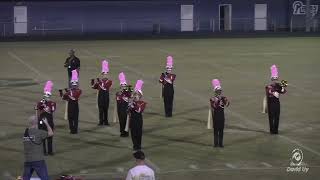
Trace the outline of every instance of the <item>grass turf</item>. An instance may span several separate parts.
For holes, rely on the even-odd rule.
[[[320,37],[308,38],[258,38],[214,39],[144,40],[72,41],[38,42],[10,42],[0,43],[0,112],[1,116],[0,127],[0,171],[1,179],[9,179],[22,173],[23,167],[23,148],[21,138],[27,124],[26,118],[34,113],[33,107],[36,101],[41,99],[43,86],[46,80],[52,80],[55,88],[53,98],[57,103],[57,111],[54,117],[56,128],[54,140],[55,156],[46,158],[50,176],[55,178],[64,173],[80,175],[87,179],[124,179],[126,171],[134,165],[131,138],[119,138],[119,124],[114,124],[110,127],[97,127],[96,92],[89,87],[90,78],[95,78],[100,71],[100,63],[103,58],[110,58],[110,78],[114,81],[108,118],[112,119],[115,93],[118,88],[118,73],[124,70],[130,83],[134,84],[136,80],[141,78],[145,81],[144,96],[148,103],[144,116],[143,146],[150,166],[155,169],[157,179],[184,179],[188,180],[201,179],[315,179],[319,176],[320,164],[319,123],[320,73],[319,69]],[[59,99],[57,89],[67,87],[67,74],[63,66],[69,48],[75,48],[77,56],[81,59],[80,86],[83,92],[80,102],[80,117],[79,121],[80,135],[69,135],[67,120],[63,120],[64,110],[64,102]],[[268,132],[268,124],[267,115],[261,114],[264,89],[269,80],[269,68],[273,63],[278,65],[281,79],[289,80],[288,93],[281,98],[280,136],[271,136]],[[214,77],[221,80],[224,93],[231,100],[231,105],[226,112],[225,149],[212,148],[213,132],[206,129],[209,97],[213,94],[209,83]],[[169,119],[164,118],[163,101],[159,98],[160,90],[157,77],[164,71],[166,55],[174,55],[174,71],[177,75],[175,91],[174,117]],[[306,173],[288,173],[286,170],[290,163],[291,151],[295,148],[300,148],[304,153],[303,162],[311,169]]]

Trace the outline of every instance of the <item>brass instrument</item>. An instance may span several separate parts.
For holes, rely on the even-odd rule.
[[[280,85],[282,87],[287,87],[288,85],[288,81],[286,80],[281,80]]]

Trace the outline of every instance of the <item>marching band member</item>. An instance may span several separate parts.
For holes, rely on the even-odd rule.
[[[167,59],[166,72],[161,74],[159,81],[162,85],[162,95],[164,102],[165,116],[168,117],[172,117],[173,104],[174,94],[174,86],[173,84],[175,80],[176,76],[176,75],[172,73],[173,65],[173,58],[172,56],[168,56]]]
[[[69,123],[70,133],[73,134],[77,134],[78,132],[78,124],[79,112],[79,108],[78,101],[82,92],[80,88],[79,90],[78,83],[78,75],[77,70],[73,70],[72,72],[71,83],[71,88],[69,89],[65,88],[65,92],[64,94],[62,90],[59,90],[61,98],[64,100],[66,100],[68,102],[67,113]]]
[[[56,103],[50,99],[53,85],[52,81],[47,81],[45,86],[44,88],[44,92],[43,99],[37,103],[37,105],[35,107],[36,113],[38,117],[39,121],[38,122],[38,128],[43,130],[48,131],[46,126],[43,121],[45,118],[52,129],[54,129],[53,114],[55,112],[56,108]],[[43,142],[43,150],[45,155],[53,155],[53,150],[52,146],[53,136],[46,138]]]
[[[217,79],[213,79],[212,81],[212,85],[215,93],[214,97],[210,98],[210,101],[213,119],[214,137],[214,147],[224,147],[223,144],[223,138],[225,119],[224,112],[224,108],[229,106],[229,102],[227,98],[226,97],[222,95],[222,89],[220,83],[221,82]]]
[[[271,69],[271,84],[270,84],[265,87],[267,100],[267,104],[269,121],[270,130],[270,134],[278,134],[279,121],[280,111],[280,94],[285,94],[286,92],[285,86],[286,87],[287,86],[287,82],[283,80],[280,84],[278,81],[278,70],[276,66],[277,65],[272,65],[270,69]]]
[[[128,137],[129,133],[125,131],[126,124],[127,118],[128,102],[131,97],[132,90],[130,85],[127,85],[125,74],[122,71],[119,75],[120,87],[120,92],[119,90],[116,94],[117,108],[117,112],[120,125],[120,129],[121,137]]]
[[[98,90],[98,99],[99,117],[99,126],[105,125],[109,126],[108,117],[109,101],[109,91],[112,85],[112,81],[108,79],[109,67],[109,65],[107,61],[105,59],[102,63],[102,68],[101,79],[97,78],[97,79],[96,83],[94,79],[91,79],[91,87]]]
[[[142,91],[142,87],[144,82],[142,80],[138,80],[136,83],[133,94],[132,95],[132,99],[129,100],[128,107],[130,122],[129,120],[129,125],[131,129],[131,136],[133,144],[133,150],[136,151],[141,150],[142,132],[143,123],[143,119],[142,114],[146,106],[146,101],[145,103],[142,99],[143,94]]]

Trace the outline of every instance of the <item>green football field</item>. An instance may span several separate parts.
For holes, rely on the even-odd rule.
[[[23,153],[22,138],[28,117],[34,114],[34,104],[42,98],[44,84],[48,79],[54,82],[53,98],[57,103],[57,110],[54,116],[56,128],[54,139],[55,156],[46,158],[51,180],[62,174],[70,174],[80,176],[87,180],[125,179],[126,173],[134,164],[131,138],[119,138],[119,124],[112,123],[112,127],[97,127],[98,117],[96,105],[96,91],[90,88],[90,78],[96,78],[101,69],[101,60],[108,57],[110,68],[110,78],[114,81],[108,119],[112,120],[115,101],[115,93],[119,88],[118,74],[122,71],[126,73],[128,79],[132,85],[139,79],[144,79],[144,99],[148,104],[144,114],[143,149],[147,157],[146,162],[155,170],[157,179],[188,180],[201,180],[210,179],[237,180],[258,179],[262,180],[305,179],[316,180],[320,175],[320,120],[319,115],[320,101],[320,37],[310,37],[306,38],[258,38],[139,40],[64,41],[34,42],[0,42],[0,179],[7,180],[22,174],[23,168]],[[76,55],[81,59],[80,86],[83,92],[80,102],[79,135],[69,135],[68,123],[64,119],[65,103],[58,97],[58,89],[67,87],[67,73],[63,66],[66,57],[70,48],[76,49]],[[273,63],[278,65],[281,79],[289,80],[288,93],[281,97],[280,135],[269,135],[267,114],[261,114],[264,87],[270,80],[270,67]],[[208,102],[213,93],[210,81],[215,78],[220,79],[225,93],[231,103],[225,112],[226,118],[224,141],[225,148],[213,148],[213,131],[207,128]],[[174,113],[173,118],[165,118],[163,104],[160,94],[159,76],[165,70],[166,55],[174,55],[174,71],[177,75],[175,87]],[[287,172],[291,162],[292,151],[297,148],[303,152],[303,161],[301,171],[308,167],[308,172]]]

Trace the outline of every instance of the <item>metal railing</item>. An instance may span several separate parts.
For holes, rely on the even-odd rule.
[[[181,27],[180,20],[174,21],[167,19],[148,19],[146,18],[133,20],[121,19],[114,19],[102,21],[103,20],[95,21],[82,21],[44,20],[40,21],[32,18],[29,18],[27,34],[31,36],[40,36],[63,35],[81,35],[99,33],[105,34],[120,33],[141,33],[152,34],[179,33]],[[266,19],[266,27],[265,31],[270,31],[274,32],[283,31],[292,32],[301,31],[305,31],[305,22],[302,16],[293,16],[286,22],[278,21],[280,20],[270,18]],[[212,18],[200,18],[194,19],[194,32],[216,32],[223,31],[223,26],[220,27],[221,19],[210,17]],[[231,18],[231,32],[251,32],[255,31],[255,26],[256,18]],[[0,37],[16,36],[15,35],[14,31],[15,25],[13,21],[0,21]],[[311,21],[311,32],[320,32],[320,17],[313,17]]]

